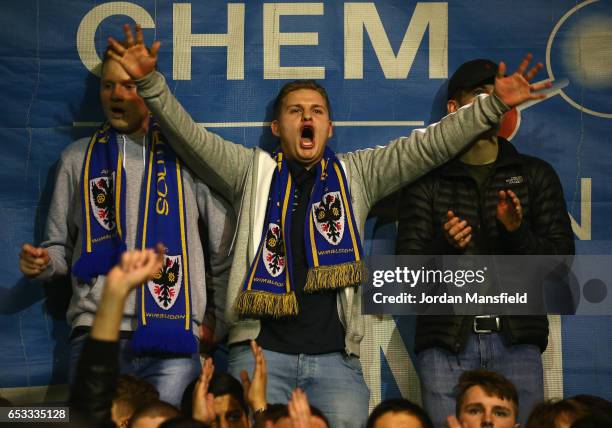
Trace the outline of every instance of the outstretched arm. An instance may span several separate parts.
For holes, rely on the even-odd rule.
[[[537,65],[526,73],[532,55],[527,55],[515,73],[504,78],[505,65],[501,62],[496,80],[494,95],[490,96],[480,95],[474,102],[445,117],[441,121],[426,128],[414,130],[408,137],[402,137],[393,141],[385,147],[378,147],[347,154],[345,159],[351,170],[357,172],[356,180],[362,180],[369,206],[388,194],[413,181],[433,169],[451,159],[477,139],[481,135],[499,122],[503,114],[510,108],[528,100],[542,98],[544,95],[533,92],[550,85],[546,82],[530,86],[529,81],[542,66]]]
[[[161,248],[157,254],[151,250],[140,251],[136,250],[124,253],[119,264],[108,273],[100,305],[95,317],[90,336],[85,343],[77,364],[76,377],[70,401],[77,414],[93,426],[111,426],[111,407],[119,373],[118,355],[119,351],[119,329],[126,298],[132,289],[150,278],[162,268]]]
[[[151,112],[161,127],[170,144],[180,157],[204,182],[231,201],[235,201],[244,189],[243,180],[254,152],[241,145],[232,143],[198,125],[171,93],[162,75],[155,71],[160,43],[156,40],[148,50],[144,43],[141,26],[136,25],[136,38],[133,37],[130,27],[126,24],[124,28],[126,41],[122,44],[110,37],[108,56],[120,64],[124,69],[137,83],[139,95],[142,96]]]

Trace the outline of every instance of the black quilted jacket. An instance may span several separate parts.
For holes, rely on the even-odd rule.
[[[472,227],[472,239],[462,254],[568,254],[574,254],[574,240],[561,185],[557,175],[551,166],[541,159],[521,154],[506,140],[500,139],[499,144],[500,150],[492,173],[483,186],[482,193],[464,165],[457,159],[439,168],[403,190],[399,212],[399,221],[396,248],[397,254],[459,254],[460,250],[455,249],[445,239],[442,226],[446,221],[446,212],[451,209],[457,216],[467,220]],[[464,316],[420,316],[417,320],[415,347],[417,352],[435,346],[442,347],[456,353],[461,351],[471,330],[474,317]],[[547,347],[548,323],[546,316],[508,316],[502,318],[502,331],[507,344],[536,344],[542,351]],[[512,189],[521,201],[524,216],[521,226],[516,232],[509,232],[496,220],[496,208],[499,190]]]

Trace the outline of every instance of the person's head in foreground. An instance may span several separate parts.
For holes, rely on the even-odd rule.
[[[552,400],[540,403],[533,408],[525,425],[526,428],[578,428],[582,427],[586,428],[591,426],[603,428],[612,426],[612,403],[600,397],[589,395],[578,395],[561,400]]]
[[[518,414],[518,394],[514,385],[503,376],[495,372],[481,369],[465,371],[460,377],[455,389],[456,401],[456,417],[462,428],[518,428],[517,418]]]
[[[382,401],[379,405],[375,407],[368,419],[366,427],[369,428],[433,428],[433,424],[428,416],[422,408],[416,404],[406,399],[399,398]]]
[[[111,417],[117,428],[126,428],[135,410],[151,402],[159,400],[159,394],[153,385],[146,381],[131,375],[124,374],[119,377],[115,396],[112,402],[111,413]]]
[[[248,407],[245,401],[242,386],[240,382],[232,376],[227,373],[214,373],[211,379],[208,392],[214,394],[215,426],[219,428],[249,428]]]
[[[267,424],[266,427],[279,428],[292,428],[293,426],[287,404],[274,403],[269,405],[265,413],[265,420]],[[330,427],[328,419],[322,412],[322,411],[314,406],[310,405],[311,418],[310,419],[310,428],[328,428]]]
[[[162,401],[155,401],[136,410],[132,416],[129,426],[131,428],[158,428],[160,424],[169,419],[179,416],[179,410],[169,403]]]
[[[328,140],[333,134],[333,128],[331,118],[331,109],[328,96],[325,89],[313,80],[298,80],[284,85],[275,99],[273,110],[274,116],[271,126],[272,133],[280,139],[280,146],[286,158],[294,160],[307,168],[311,167],[321,160]]]

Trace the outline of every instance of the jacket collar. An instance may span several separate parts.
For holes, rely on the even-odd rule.
[[[521,155],[509,141],[501,137],[498,137],[498,143],[499,149],[497,157],[495,161],[492,165],[496,169],[510,165],[521,164]],[[462,162],[458,155],[439,169],[439,173],[444,176],[469,176],[466,164]]]

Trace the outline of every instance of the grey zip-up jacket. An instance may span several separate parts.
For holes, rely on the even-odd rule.
[[[225,315],[229,330],[229,344],[257,338],[260,330],[260,320],[240,317],[234,305],[261,238],[270,186],[276,163],[268,153],[258,148],[252,149],[230,142],[198,125],[174,98],[160,73],[154,72],[137,81],[139,95],[143,97],[176,152],[202,180],[233,203],[238,216],[234,247],[234,256],[228,286],[225,308]],[[472,105],[464,107],[428,128],[415,130],[408,136],[391,141],[388,145],[338,155],[349,183],[353,212],[362,240],[367,213],[375,202],[452,158],[470,142],[497,123],[508,108],[500,99],[494,96],[479,96]],[[359,345],[364,335],[364,318],[361,313],[361,295],[356,287],[348,287],[337,293],[338,314],[345,329],[345,352],[359,356]]]

